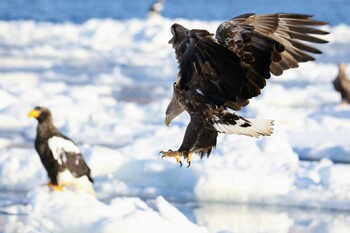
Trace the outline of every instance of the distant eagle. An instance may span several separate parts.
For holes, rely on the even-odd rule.
[[[166,110],[165,124],[169,125],[174,118],[186,110],[189,114],[191,119],[187,127],[182,144],[177,151],[161,151],[162,157],[174,157],[182,166],[181,157],[186,158],[189,167],[193,153],[198,153],[201,158],[205,155],[209,156],[212,150],[216,145],[218,133],[237,134],[255,137],[271,135],[273,130],[273,120],[248,119],[238,116],[232,110],[238,111],[249,103],[249,99],[258,96],[272,74],[281,75],[284,70],[298,67],[298,62],[305,62],[315,60],[308,53],[321,54],[321,51],[303,42],[326,43],[328,42],[312,35],[324,35],[329,33],[315,27],[328,24],[328,23],[311,19],[312,15],[292,14],[284,14],[280,13],[259,15],[253,14],[244,14],[223,23],[217,29],[215,39],[214,35],[205,30],[194,29],[190,30],[178,24],[173,24],[170,29],[173,36],[169,42],[173,45],[179,65],[179,71],[177,79],[173,86],[173,97]]]
[[[350,80],[348,79],[347,78],[344,64],[340,64],[339,67],[339,71],[338,75],[334,81],[333,80],[333,85],[336,91],[337,90],[341,95],[342,103],[346,104],[350,104]]]
[[[83,157],[77,145],[70,139],[59,131],[53,124],[51,112],[47,108],[41,107],[36,107],[27,114],[30,117],[36,118],[38,122],[37,133],[35,141],[35,148],[40,157],[41,161],[45,168],[50,179],[49,187],[50,185],[55,190],[63,190],[63,186],[73,187],[77,191],[81,191],[95,195],[95,193],[92,185],[93,181],[90,170]]]
[[[164,8],[164,0],[157,0],[153,2],[148,12],[148,15],[149,17],[160,16]]]

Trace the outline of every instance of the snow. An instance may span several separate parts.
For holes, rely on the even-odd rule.
[[[239,114],[247,118],[270,119],[275,121],[274,134],[258,139],[235,135],[219,135],[217,148],[209,159],[194,157],[190,168],[180,168],[174,159],[160,159],[160,150],[177,149],[181,143],[189,117],[185,114],[175,119],[169,127],[164,126],[165,109],[171,97],[171,89],[177,73],[177,66],[172,48],[167,43],[171,36],[170,25],[175,21],[189,28],[206,28],[213,32],[220,22],[178,19],[174,20],[158,18],[153,20],[90,20],[82,24],[23,21],[0,21],[0,187],[5,196],[0,199],[0,211],[7,214],[2,217],[6,223],[3,227],[4,232],[245,232],[281,232],[311,230],[319,231],[325,223],[330,232],[348,232],[350,216],[341,211],[350,211],[349,157],[350,153],[350,106],[339,105],[340,97],[333,89],[331,82],[336,75],[338,62],[343,58],[350,71],[350,63],[345,52],[338,54],[334,50],[340,46],[348,48],[350,44],[349,26],[343,25],[324,28],[332,32],[327,38],[331,43],[319,47],[325,54],[317,57],[317,61],[303,64],[297,69],[288,71],[281,77],[272,77],[261,96],[255,99]],[[44,184],[48,182],[47,176],[33,145],[37,122],[26,115],[34,106],[48,107],[52,112],[55,125],[76,142],[92,171],[97,198],[71,192],[50,192]],[[309,209],[321,211],[321,220],[313,221],[314,215]],[[193,214],[187,214],[188,203],[195,203]],[[249,212],[241,203],[256,206]],[[292,210],[288,214],[277,209],[286,207]],[[327,216],[329,210],[338,212]],[[307,209],[305,213],[297,208]]]
[[[27,221],[26,226],[10,220],[5,228],[5,232],[106,232],[104,233],[113,232],[140,232],[140,228],[144,232],[177,232],[187,230],[191,232],[204,233],[208,231],[203,227],[199,227],[189,221],[186,217],[170,204],[162,197],[157,197],[155,204],[156,211],[149,207],[145,202],[138,198],[128,197],[114,198],[107,204],[102,203],[90,195],[78,195],[70,191],[62,193],[58,191],[52,192],[46,187],[40,187],[28,193],[28,198],[30,201],[30,209],[28,206],[27,211],[31,213]]]

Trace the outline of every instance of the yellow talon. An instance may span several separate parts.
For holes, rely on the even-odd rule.
[[[180,167],[182,167],[181,156],[183,156],[180,152],[176,151],[168,150],[170,151],[165,152],[167,151],[161,151],[160,153],[162,154],[162,158],[165,157],[174,157],[179,164],[180,162]]]
[[[54,191],[63,191],[63,187],[60,185],[55,185],[53,188]]]
[[[177,163],[180,163],[180,167],[182,167],[181,157],[183,157],[185,156],[188,164],[187,168],[188,166],[189,168],[191,164],[191,160],[194,152],[192,151],[188,152],[187,155],[187,156],[183,155],[186,153],[184,152],[182,152],[169,150],[167,151],[161,151],[160,153],[162,154],[162,158],[167,157],[174,157],[176,159]]]
[[[57,191],[63,191],[64,190],[62,186],[60,185],[56,185],[51,182],[50,182],[47,184],[52,190]]]
[[[193,154],[193,152],[189,152],[187,157],[187,161],[188,165],[187,167],[190,167],[191,163],[191,159]]]
[[[179,155],[175,155],[175,158],[178,163],[182,163]]]

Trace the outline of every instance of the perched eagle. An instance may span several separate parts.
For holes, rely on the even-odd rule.
[[[273,130],[273,120],[247,119],[236,115],[232,110],[237,111],[248,104],[250,99],[259,95],[266,84],[271,75],[281,75],[284,70],[298,67],[298,62],[305,62],[315,60],[309,53],[320,54],[321,51],[303,42],[324,43],[328,42],[312,35],[324,35],[329,33],[315,27],[328,24],[321,21],[313,20],[311,15],[293,14],[279,14],[259,15],[253,14],[244,14],[223,23],[217,29],[215,39],[213,34],[205,30],[194,29],[190,30],[178,24],[173,24],[170,29],[173,36],[169,42],[173,45],[179,66],[179,71],[177,79],[173,86],[173,97],[166,110],[165,124],[169,125],[174,118],[185,111],[189,113],[191,120],[187,127],[182,144],[177,151],[161,151],[162,157],[174,157],[182,166],[181,157],[186,158],[189,167],[193,153],[198,153],[201,158],[205,155],[209,156],[212,150],[216,145],[218,133],[239,134],[255,137],[271,135]]]
[[[346,75],[345,66],[344,64],[340,64],[339,67],[339,71],[338,75],[334,81],[333,82],[334,87],[341,95],[342,103],[346,104],[350,104],[350,80],[347,79]]]
[[[164,0],[155,0],[152,4],[148,12],[148,15],[149,17],[160,16],[164,8]]]
[[[94,195],[95,193],[92,185],[93,181],[90,170],[76,144],[70,139],[64,135],[54,126],[51,113],[47,108],[41,107],[36,107],[28,113],[28,116],[36,118],[38,122],[37,133],[35,141],[35,148],[47,172],[50,179],[49,186],[56,190],[63,190],[63,186],[73,187],[77,191],[83,191]]]

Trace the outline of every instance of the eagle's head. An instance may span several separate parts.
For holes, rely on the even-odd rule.
[[[171,121],[179,115],[185,110],[179,99],[179,91],[177,83],[176,81],[173,85],[173,96],[166,110],[165,124],[168,126],[170,125]]]
[[[51,112],[46,108],[37,106],[27,114],[29,115],[27,116],[32,117],[37,119],[39,123],[42,122],[47,121],[45,120],[51,119]]]
[[[173,45],[174,49],[178,45],[185,39],[187,38],[190,32],[190,30],[186,28],[179,24],[176,23],[171,26],[171,32],[173,36],[168,43]]]

